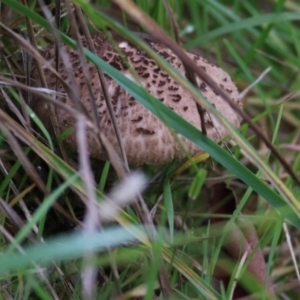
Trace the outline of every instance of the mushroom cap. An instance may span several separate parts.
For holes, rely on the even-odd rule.
[[[123,142],[128,162],[134,164],[162,164],[170,162],[175,158],[182,160],[185,156],[178,143],[167,126],[135,99],[105,73],[105,83],[110,96],[116,120]],[[155,97],[201,131],[201,123],[196,103],[190,95],[165,72],[157,65],[155,61],[130,43],[117,36],[115,40],[117,45],[140,78],[139,84],[143,86]],[[102,133],[106,136],[116,151],[120,152],[117,140],[102,91],[96,67],[89,61],[87,65]],[[217,84],[227,92],[233,102],[241,106],[238,96],[238,91],[235,84],[228,74],[217,66],[198,55],[186,52],[199,68],[201,68],[211,76]],[[95,34],[92,39],[98,56],[115,68],[128,78],[134,81],[134,77],[127,65],[119,55],[113,46],[108,43],[103,34]],[[85,78],[77,51],[67,46],[63,46],[73,67],[73,74],[78,87],[80,99],[86,110],[91,113],[91,100]],[[227,103],[198,77],[196,76],[197,84],[203,95],[236,127],[240,126],[241,118]],[[215,116],[211,115],[204,111],[207,136],[217,142],[227,135],[227,131]],[[151,47],[181,73],[185,74],[184,66],[179,58],[168,48],[154,41],[147,41]],[[75,118],[62,109],[56,108],[56,114],[59,125],[59,134],[69,127],[75,128]],[[44,101],[33,97],[33,108],[48,129],[50,129],[50,114]],[[105,160],[104,150],[96,142],[94,137],[89,131],[87,134],[89,154],[93,157]],[[179,134],[179,139],[192,156],[201,151],[199,147]],[[65,147],[73,152],[77,150],[76,133],[74,129],[72,133],[66,140]],[[56,90],[56,78],[45,66],[45,73],[49,89]],[[53,45],[45,51],[45,57],[55,68],[55,49]],[[68,82],[68,78],[62,62],[59,64],[59,75]],[[72,101],[67,97],[60,97],[56,99],[73,107]],[[40,85],[39,76],[35,73],[33,77],[36,86]],[[62,85],[58,82],[58,92],[65,92]],[[86,39],[82,38],[83,47],[87,47]]]

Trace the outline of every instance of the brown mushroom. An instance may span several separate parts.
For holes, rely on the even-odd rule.
[[[185,158],[179,145],[167,126],[109,77],[105,74],[105,81],[111,100],[117,124],[121,134],[129,163],[138,164],[162,164],[172,161],[175,157],[179,159]],[[196,104],[192,97],[151,59],[144,53],[123,39],[116,38],[116,43],[140,78],[140,82],[151,94],[201,131],[201,123]],[[88,62],[88,68],[96,104],[101,129],[114,148],[119,152],[119,147],[105,102],[96,68],[92,63]],[[186,52],[189,57],[201,68],[211,76],[218,85],[224,89],[235,103],[241,105],[235,84],[228,74],[218,67],[200,56]],[[112,45],[107,45],[104,52],[103,47],[106,38],[101,34],[97,34],[92,37],[98,55],[128,78],[134,80],[131,71]],[[200,79],[196,77],[197,84],[202,93],[234,126],[239,127],[241,119],[225,101]],[[79,90],[79,96],[87,111],[91,113],[91,104],[86,82],[77,52],[67,46],[63,46],[73,67],[75,79]],[[204,112],[205,123],[208,137],[217,142],[227,135],[227,131],[214,116]],[[170,63],[176,69],[184,75],[184,68],[180,60],[171,50],[160,44],[149,40],[149,45]],[[69,127],[74,127],[75,119],[64,110],[56,108],[57,119],[59,123],[59,134]],[[49,118],[50,114],[46,111],[47,107],[40,99],[33,98],[33,108],[46,126],[50,124]],[[89,152],[92,157],[104,159],[104,150],[96,144],[92,135],[88,133]],[[192,156],[202,150],[193,143],[180,135],[177,135]],[[55,90],[56,86],[56,78],[49,70],[45,69],[48,87]],[[66,140],[66,147],[76,152],[76,135],[74,131]],[[55,49],[53,45],[46,50],[45,58],[55,67]],[[63,79],[67,79],[66,73],[62,63],[60,63],[59,72]],[[69,98],[57,98],[69,105],[73,105]],[[38,76],[34,74],[35,85],[40,85]],[[65,92],[62,86],[58,83],[58,92]],[[86,38],[82,39],[83,46],[87,46]]]

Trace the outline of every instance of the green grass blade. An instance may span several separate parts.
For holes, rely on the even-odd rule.
[[[219,37],[226,34],[235,32],[244,29],[248,29],[257,26],[265,25],[271,23],[279,23],[287,21],[293,21],[300,20],[300,16],[298,13],[282,12],[280,13],[273,13],[260,15],[248,18],[220,27],[205,34],[187,43],[186,46],[189,49],[206,43],[211,40]]]

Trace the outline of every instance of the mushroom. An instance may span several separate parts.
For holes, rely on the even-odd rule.
[[[162,164],[170,162],[175,158],[182,160],[185,156],[181,150],[180,146],[167,126],[122,88],[105,73],[105,82],[112,104],[116,120],[123,142],[128,162],[134,164]],[[201,130],[201,122],[196,103],[188,92],[159,67],[154,60],[127,41],[119,37],[115,37],[116,44],[119,49],[115,50],[114,46],[108,44],[104,35],[99,33],[92,36],[97,55],[119,71],[128,78],[134,81],[134,77],[127,65],[118,53],[121,51],[140,78],[138,83],[145,87],[151,94],[195,127]],[[117,140],[102,91],[96,67],[89,61],[88,68],[101,129],[114,148],[119,152],[119,148]],[[236,85],[227,73],[217,66],[198,55],[187,52],[185,53],[201,68],[211,76],[217,84],[227,92],[233,102],[241,106]],[[198,77],[196,76],[197,84],[203,95],[236,127],[240,126],[241,118],[227,103]],[[77,52],[67,46],[63,46],[73,67],[75,80],[78,86],[80,99],[87,111],[91,114],[91,107],[90,98],[86,82]],[[204,110],[204,114],[207,136],[215,141],[219,141],[228,133],[215,116],[211,115]],[[167,47],[152,40],[148,42],[151,47],[181,73],[185,74],[184,66],[179,58]],[[69,127],[75,127],[76,119],[62,109],[56,108],[56,114],[59,125],[59,134]],[[50,115],[45,104],[39,99],[33,97],[33,109],[49,129],[50,123]],[[104,151],[95,141],[93,135],[88,133],[88,146],[91,157],[105,159]],[[178,134],[178,137],[190,154],[194,155],[201,151],[197,145]],[[77,151],[76,134],[74,131],[66,140],[66,148],[72,151]],[[56,77],[44,66],[49,89],[56,90]],[[45,58],[55,67],[55,46],[50,46],[45,53]],[[68,81],[65,69],[61,61],[58,69],[63,79]],[[58,96],[58,100],[72,106],[72,100]],[[36,73],[33,77],[36,85],[40,85],[39,77]],[[65,92],[62,86],[58,82],[58,92]],[[83,47],[87,47],[86,39],[82,38]]]

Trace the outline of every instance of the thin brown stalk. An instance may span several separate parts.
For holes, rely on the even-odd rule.
[[[24,153],[21,147],[12,133],[4,124],[0,123],[0,127],[1,129],[4,133],[12,149],[21,162],[24,168],[27,172],[29,176],[36,184],[39,189],[46,195],[48,194],[47,188],[34,167],[28,158]]]
[[[73,34],[75,35],[75,39],[76,41],[78,54],[81,65],[83,71],[87,86],[89,94],[90,101],[92,112],[92,119],[98,130],[100,131],[100,126],[98,117],[97,110],[95,103],[95,99],[91,84],[90,85],[91,80],[88,69],[87,68],[87,61],[85,57],[83,52],[83,48],[80,35],[79,33],[78,26],[73,13],[73,8],[70,4],[70,2],[66,0],[65,5],[67,9]],[[79,18],[80,20],[80,27],[84,27],[85,26],[85,22]],[[98,137],[96,140],[103,149],[103,145],[101,145],[101,139]],[[74,8],[77,15],[79,13],[75,10],[76,6],[74,4]],[[104,151],[106,151],[105,148]]]
[[[106,86],[105,81],[104,75],[102,71],[99,67],[96,67],[103,94],[108,110],[112,123],[116,136],[119,145],[121,156],[125,166],[128,165],[127,157],[126,154],[121,135],[119,129],[117,125],[115,116],[111,102],[111,100]],[[88,43],[89,49],[94,53],[96,53],[96,50],[93,44],[91,36],[84,20],[84,17],[80,8],[76,6],[75,5],[75,10],[80,21],[85,35]],[[94,120],[98,118],[97,117],[96,109],[95,105],[91,105],[94,113]],[[104,53],[106,46],[105,48],[105,44],[102,51]],[[100,126],[96,123],[98,127]]]
[[[49,112],[50,116],[50,119],[56,139],[58,138],[59,134],[59,124],[56,115],[55,106],[54,106],[50,103],[45,103],[48,107]],[[47,81],[40,60],[36,60],[36,65],[40,78],[41,83],[43,87],[47,88]],[[68,160],[65,149],[64,148],[63,143],[59,143],[59,147],[61,154],[64,159],[64,160],[68,161]],[[34,49],[38,49],[35,37],[33,30],[31,25],[32,34],[31,32],[31,42],[34,48]],[[45,7],[45,3],[43,1],[39,1],[42,10],[46,16],[47,17],[48,16],[47,11]],[[49,23],[52,24],[51,19],[50,20],[48,19]]]
[[[30,119],[27,112],[25,103],[21,92],[18,88],[18,92],[21,104],[22,111],[22,115],[20,112],[15,106],[11,100],[7,97],[5,97],[9,105],[13,112],[17,115],[19,119],[28,131],[32,130],[31,129],[30,123]],[[9,73],[16,82],[17,80],[16,75],[14,72],[10,62],[9,61],[3,51],[3,49],[0,49],[0,54],[1,52],[4,61],[9,70]],[[23,56],[23,60],[25,59],[24,56],[26,56],[24,52]],[[25,68],[25,73],[29,70]],[[30,57],[26,58],[30,61]],[[28,54],[25,50],[26,54]]]

